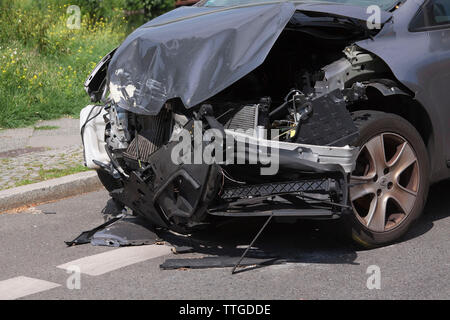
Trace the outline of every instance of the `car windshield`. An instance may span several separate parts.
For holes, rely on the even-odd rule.
[[[395,5],[405,1],[395,0],[325,0],[315,0],[297,1],[293,0],[292,2],[308,2],[315,3],[313,2],[330,3],[335,3],[352,5],[356,5],[360,6],[367,7],[371,5],[378,5],[381,9],[386,10],[391,10]],[[200,4],[200,6],[213,7],[221,7],[243,5],[255,3],[276,2],[276,0],[203,0]]]

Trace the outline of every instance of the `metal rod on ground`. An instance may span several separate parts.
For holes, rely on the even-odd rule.
[[[254,238],[250,244],[244,252],[237,263],[233,268],[232,270],[232,274],[235,274],[236,269],[240,266],[240,264],[243,260],[248,252],[253,246],[256,241],[267,226],[271,220],[273,216],[273,213],[272,213],[267,220],[258,233]]]

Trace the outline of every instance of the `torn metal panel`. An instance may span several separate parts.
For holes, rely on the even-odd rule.
[[[106,77],[109,64],[116,50],[116,48],[109,53],[97,64],[96,68],[92,71],[90,75],[84,84],[85,90],[91,99],[92,102],[96,102],[104,98],[106,83]]]
[[[136,113],[154,115],[158,114],[163,105],[168,99],[179,97],[187,107],[191,107],[218,93],[253,70],[262,63],[285,26],[295,11],[295,6],[291,3],[276,4],[229,9],[193,8],[172,11],[169,23],[163,17],[155,20],[139,28],[119,47],[110,64],[109,73],[110,90],[113,101],[123,108]]]
[[[258,150],[254,146],[258,145],[269,148],[278,149],[279,159],[280,163],[296,163],[296,169],[311,172],[318,172],[335,171],[339,168],[343,168],[345,172],[350,173],[354,168],[354,163],[359,149],[350,146],[340,147],[324,146],[285,142],[283,141],[272,141],[251,136],[247,134],[236,131],[225,130],[226,134],[236,138],[236,140],[243,139],[247,139],[249,146],[246,153],[242,154],[238,153],[236,155],[238,161],[242,161],[252,157],[253,150]]]

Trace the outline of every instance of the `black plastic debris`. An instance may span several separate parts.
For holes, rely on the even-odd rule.
[[[195,249],[193,247],[189,246],[180,246],[174,245],[172,251],[172,253],[177,254],[182,254],[195,252]]]
[[[74,240],[65,242],[69,246],[79,245],[91,243],[92,245],[99,246],[108,246],[113,247],[146,245],[153,244],[159,241],[159,237],[154,233],[150,224],[140,217],[130,216],[119,216],[121,217],[114,218],[103,224],[89,231],[84,232]]]
[[[162,264],[160,266],[161,269],[165,270],[184,269],[182,268],[191,269],[221,268],[234,267],[239,261],[240,257],[220,256],[214,256],[216,257],[211,257],[179,259],[168,259]],[[261,266],[277,264],[284,263],[276,257],[268,258],[252,258],[248,257],[243,259],[240,263],[240,267],[257,266]]]
[[[90,243],[95,246],[109,246],[113,247],[130,246],[151,245],[159,241],[158,236],[152,231],[152,227],[143,219],[139,217],[125,217],[112,224],[102,230],[100,230],[93,235]]]
[[[99,226],[91,230],[81,233],[78,237],[71,241],[65,241],[66,245],[68,246],[81,245],[86,244],[91,242],[91,239],[94,234],[99,231],[105,228],[115,222],[119,220],[121,218],[114,218]]]

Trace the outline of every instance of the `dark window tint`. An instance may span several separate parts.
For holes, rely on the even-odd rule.
[[[450,24],[450,0],[429,0],[426,4],[420,11],[413,20],[411,24],[411,29],[417,31],[424,29],[448,25]]]

